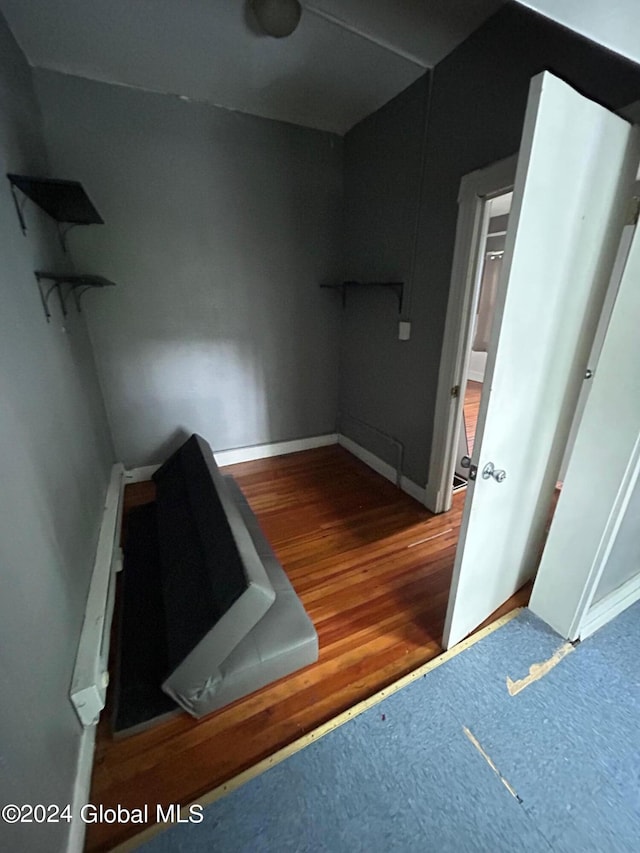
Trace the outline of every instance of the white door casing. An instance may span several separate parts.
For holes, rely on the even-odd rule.
[[[437,390],[429,474],[424,504],[434,513],[449,511],[451,504],[453,474],[457,463],[458,437],[461,429],[464,397],[466,386],[466,371],[472,344],[474,316],[484,258],[483,253],[489,222],[489,214],[486,201],[511,190],[514,183],[518,157],[513,156],[467,175],[462,179],[458,196],[458,217],[449,296]],[[451,388],[458,388],[457,396],[452,396]]]
[[[624,221],[626,188],[634,181],[636,164],[630,124],[584,97],[546,71],[532,79],[517,169],[504,260],[472,461],[478,468],[477,480],[468,487],[448,606],[443,643],[446,649],[460,640],[533,576],[540,552],[551,500]],[[488,461],[508,473],[504,483],[482,478],[481,472]]]

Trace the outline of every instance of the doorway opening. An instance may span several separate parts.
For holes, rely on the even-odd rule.
[[[509,217],[513,195],[512,190],[486,200],[483,214],[486,230],[478,246],[478,257],[474,263],[478,270],[470,303],[471,317],[468,323],[470,330],[470,349],[464,355],[462,380],[460,384],[462,402],[458,441],[452,487],[454,492],[464,489],[468,484],[469,461],[472,457],[488,356],[491,343],[496,300],[502,268]]]
[[[432,449],[425,504],[435,514],[451,509],[456,475],[456,489],[465,487],[469,473],[459,464],[464,457],[470,457],[482,404],[482,385],[491,348],[492,315],[506,241],[517,163],[516,155],[469,174],[462,179],[458,199],[458,220],[449,299],[438,382]],[[492,281],[487,285],[482,306],[479,298],[485,270],[488,278],[493,271]],[[482,324],[477,315],[482,308]],[[469,400],[465,400],[468,386]]]

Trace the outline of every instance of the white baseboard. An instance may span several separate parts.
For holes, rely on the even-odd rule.
[[[220,467],[264,458],[268,458],[336,444],[338,440],[338,435],[334,433],[293,440],[245,447],[214,452],[215,461]],[[152,475],[161,467],[157,464],[130,469],[125,472],[125,480],[127,484],[150,480]]]
[[[76,773],[71,805],[72,809],[72,818],[67,839],[66,853],[83,853],[86,830],[86,823],[80,819],[80,809],[89,802],[96,735],[96,727],[92,726],[82,730]]]
[[[426,506],[426,489],[420,486],[408,478],[404,475],[401,476],[401,489],[420,503]]]
[[[335,433],[301,439],[214,452],[215,461],[219,466],[223,466],[302,451],[338,443],[386,479],[397,485],[397,474],[395,468],[344,435]],[[126,470],[124,478],[127,484],[150,480],[160,465],[150,465]],[[425,489],[403,475],[400,484],[402,490],[421,503],[425,503]]]
[[[580,628],[580,639],[585,639],[640,599],[640,573],[630,579],[621,586],[614,590],[592,606],[587,613]]]
[[[105,499],[104,510],[87,599],[70,692],[71,700],[82,726],[94,726],[105,703],[108,675],[107,671],[110,628],[115,590],[115,574],[120,566],[121,556],[119,546],[119,539],[121,524],[124,467],[120,463],[113,465]]]
[[[157,471],[160,466],[158,463],[154,465],[143,466],[130,469],[125,471],[124,479],[126,484],[129,484],[148,481],[152,478],[153,474]]]
[[[338,444],[343,447],[383,477],[397,485],[397,473],[395,468],[381,459],[346,436],[338,434]]]
[[[338,434],[338,444],[339,444],[383,477],[398,486],[397,472],[395,468],[381,459],[346,436]],[[425,488],[421,487],[405,476],[403,474],[400,479],[400,488],[420,503],[424,504],[426,495]]]
[[[335,444],[339,441],[336,433],[293,440],[214,452],[216,463],[220,466],[230,465],[265,458],[273,457]]]
[[[124,482],[124,466],[116,463],[112,468],[104,504],[104,509],[73,676],[70,694],[71,701],[82,725],[71,805],[72,815],[66,847],[67,853],[83,853],[86,825],[80,818],[80,810],[89,801],[98,715],[105,705],[107,681],[106,677],[111,623],[115,593],[115,574],[120,566],[121,554],[119,546]]]

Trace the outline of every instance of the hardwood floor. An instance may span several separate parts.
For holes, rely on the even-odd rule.
[[[112,807],[118,803],[128,808],[174,803],[187,804],[438,655],[464,494],[455,495],[452,511],[437,517],[337,446],[228,467],[243,490],[319,632],[320,661],[197,722],[184,713],[147,731],[119,741],[111,737],[106,712],[99,725],[91,797],[91,803]],[[140,825],[103,823],[88,826],[87,850],[107,850],[143,829]],[[125,508],[153,499],[153,484],[143,483],[126,487]],[[502,607],[498,615],[528,601],[527,588]]]
[[[464,414],[468,448],[468,455],[471,456],[473,452],[479,410],[483,384],[479,382],[468,379],[465,393],[464,406]]]

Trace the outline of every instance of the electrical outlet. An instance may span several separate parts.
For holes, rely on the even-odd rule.
[[[398,330],[398,340],[405,341],[410,339],[411,329],[411,325],[410,321],[399,321]]]

